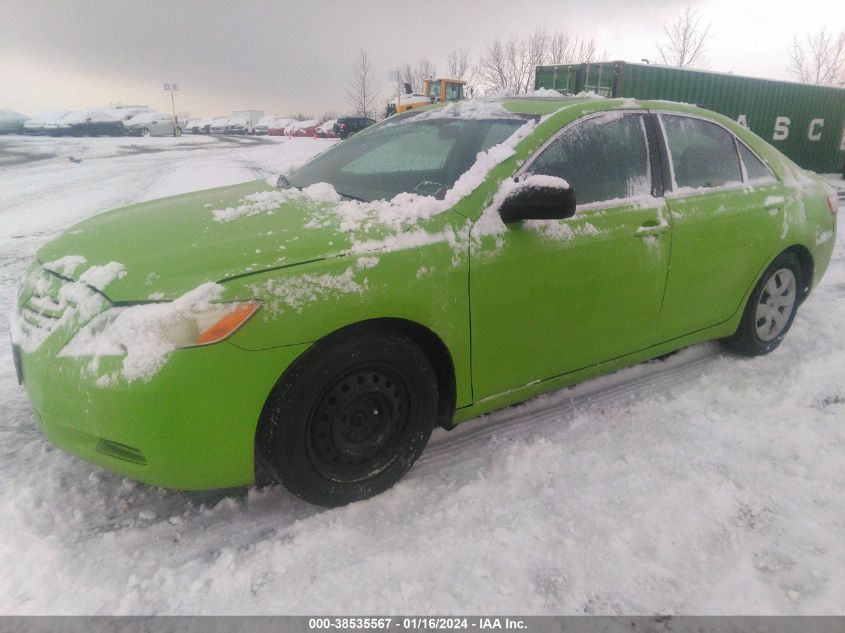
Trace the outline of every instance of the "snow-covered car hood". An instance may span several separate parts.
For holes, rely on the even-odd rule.
[[[123,266],[127,274],[111,281],[104,291],[112,301],[133,301],[177,297],[200,284],[331,257],[342,254],[344,242],[348,251],[349,242],[337,239],[335,223],[324,223],[320,226],[307,226],[315,203],[306,199],[280,203],[278,193],[261,180],[234,186],[203,191],[142,203],[98,215],[75,226],[39,250],[38,259],[45,264],[69,257],[83,257],[85,264],[69,275],[74,280],[88,268],[116,262]],[[62,270],[53,270],[59,274],[67,273]]]

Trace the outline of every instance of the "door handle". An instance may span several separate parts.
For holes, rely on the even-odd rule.
[[[669,228],[668,224],[660,222],[656,220],[649,220],[644,223],[636,230],[634,235],[637,237],[644,237],[653,236],[667,232]]]
[[[782,208],[785,203],[785,198],[781,196],[768,196],[765,200],[763,205],[766,210],[773,216],[780,212]]]
[[[785,198],[781,196],[768,196],[764,202],[764,209],[779,209],[785,202]]]

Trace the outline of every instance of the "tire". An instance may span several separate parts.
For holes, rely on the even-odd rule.
[[[176,137],[181,137],[182,133],[182,131],[180,127],[175,127],[173,132],[173,136]]]
[[[801,292],[804,287],[802,267],[797,257],[791,252],[784,252],[777,257],[766,270],[752,292],[736,333],[723,341],[726,346],[744,355],[753,356],[766,354],[777,348],[788,332],[795,318],[801,299]]]
[[[142,128],[140,131],[140,135],[143,137],[149,137],[151,134],[150,130],[147,128]]]
[[[313,504],[334,507],[374,496],[389,488],[405,475],[425,448],[437,418],[438,386],[436,374],[428,358],[412,340],[401,333],[347,332],[331,336],[310,350],[285,373],[265,404],[256,440],[258,456],[274,477],[294,494]]]

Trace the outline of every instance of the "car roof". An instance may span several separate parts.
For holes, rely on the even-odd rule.
[[[487,97],[457,102],[437,103],[414,110],[418,111],[431,111],[446,107],[458,109],[458,117],[464,107],[471,116],[486,104],[496,104],[515,114],[541,116],[555,113],[565,107],[580,104],[590,104],[592,110],[627,108],[632,109],[653,109],[712,114],[716,114],[692,104],[659,100],[639,100],[631,98],[611,97],[602,97],[592,93],[582,93],[574,96],[556,95],[550,90],[542,90],[529,95],[494,97]]]

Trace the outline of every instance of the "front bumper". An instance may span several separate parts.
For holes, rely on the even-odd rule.
[[[48,439],[58,447],[102,467],[141,482],[177,489],[211,489],[245,485],[254,482],[254,435],[262,407],[282,372],[307,348],[307,344],[248,352],[226,342],[208,346],[175,351],[161,370],[148,380],[128,383],[121,379],[108,386],[98,386],[87,360],[35,353],[20,355],[25,385],[35,412]],[[101,358],[99,375],[119,369],[122,358]]]

